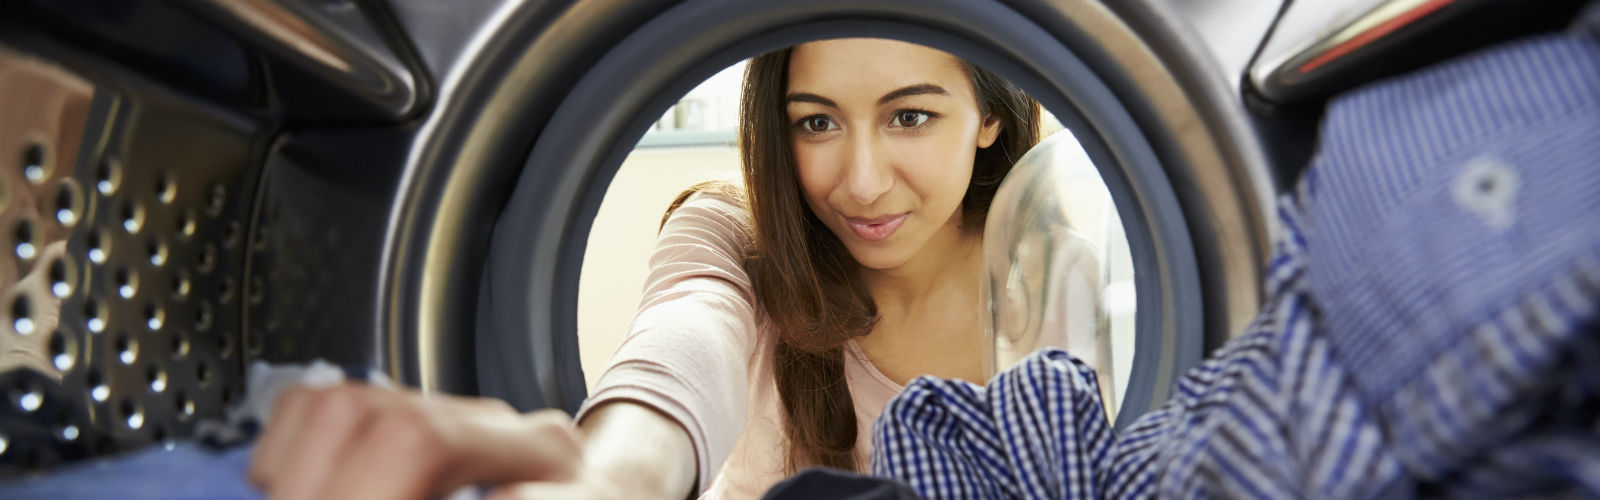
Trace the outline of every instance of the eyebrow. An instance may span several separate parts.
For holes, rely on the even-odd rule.
[[[909,86],[890,92],[879,99],[877,104],[881,105],[901,98],[918,95],[949,95],[945,89],[939,86],[931,84],[924,83]]]
[[[791,93],[785,99],[786,103],[812,103],[834,108],[838,108],[837,104],[833,101],[829,99],[813,93]]]
[[[936,85],[923,83],[905,87],[889,92],[878,100],[878,104],[881,105],[901,98],[918,95],[950,95],[944,88]],[[786,103],[812,103],[834,108],[838,108],[837,104],[832,100],[816,94],[803,92],[788,94],[785,99]]]

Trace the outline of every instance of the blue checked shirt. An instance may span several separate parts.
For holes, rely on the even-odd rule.
[[[984,386],[920,377],[889,404],[873,430],[872,473],[904,481],[929,499],[1032,498],[1404,498],[1600,497],[1600,184],[1600,43],[1591,35],[1550,35],[1513,42],[1352,92],[1331,103],[1323,123],[1318,154],[1294,192],[1279,201],[1280,232],[1266,282],[1268,302],[1249,328],[1184,376],[1168,403],[1114,436],[1103,413],[1093,371],[1061,350],[1042,350]]]

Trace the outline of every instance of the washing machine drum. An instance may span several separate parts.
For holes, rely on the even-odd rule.
[[[1129,420],[1165,399],[1176,376],[1255,315],[1274,183],[1232,85],[1170,7],[1154,1],[792,0],[765,2],[694,0],[678,2],[352,1],[113,6],[28,0],[0,25],[0,71],[42,73],[38,85],[70,94],[81,104],[43,111],[77,120],[12,119],[45,132],[8,131],[5,146],[40,146],[56,165],[43,183],[8,165],[3,183],[12,194],[26,187],[54,201],[50,186],[76,185],[78,223],[38,233],[40,247],[63,240],[70,294],[31,309],[54,308],[64,349],[16,332],[1,333],[13,345],[66,360],[5,366],[19,390],[71,410],[47,416],[36,410],[7,415],[49,431],[63,419],[103,437],[99,453],[189,434],[195,420],[219,414],[237,395],[248,362],[324,360],[374,368],[426,389],[500,397],[520,408],[576,408],[585,396],[576,340],[578,281],[590,229],[611,178],[642,135],[680,96],[724,67],[768,51],[813,40],[842,37],[894,38],[942,49],[992,70],[1022,87],[1059,118],[1098,168],[1126,232],[1136,290],[1135,354],[1119,417]],[[24,276],[51,263],[16,256],[18,273],[3,274],[8,296],[48,292]],[[47,202],[21,206],[14,195],[5,217],[40,217]]]

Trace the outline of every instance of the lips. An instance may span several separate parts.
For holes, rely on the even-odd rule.
[[[846,221],[857,236],[864,240],[871,241],[881,241],[890,237],[903,223],[909,217],[909,213],[872,218],[846,217]]]

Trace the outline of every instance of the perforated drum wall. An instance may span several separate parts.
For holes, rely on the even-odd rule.
[[[244,285],[245,220],[240,216],[249,205],[251,145],[245,137],[249,122],[198,109],[122,81],[119,88],[97,85],[89,78],[33,57],[0,48],[0,94],[30,98],[10,100],[0,110],[0,215],[5,253],[0,262],[1,337],[0,386],[6,396],[0,412],[0,467],[9,470],[39,468],[61,461],[164,441],[189,433],[197,419],[216,416],[242,389],[243,338],[239,328],[242,303],[261,298]]]

